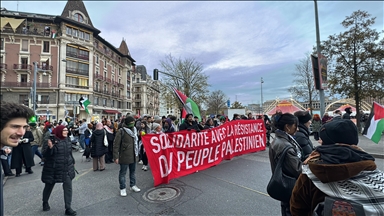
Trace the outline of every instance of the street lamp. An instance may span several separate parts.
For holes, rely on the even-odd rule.
[[[264,82],[262,76],[261,79],[261,114],[263,114],[263,98],[262,85]]]
[[[36,86],[37,80],[38,62],[33,62],[34,66],[34,75],[32,91],[32,95],[33,109],[34,114],[36,115]],[[41,71],[45,72],[42,74],[45,75],[46,75],[46,70],[38,70]]]

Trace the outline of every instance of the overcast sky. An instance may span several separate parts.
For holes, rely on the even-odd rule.
[[[263,76],[263,101],[279,98],[290,98],[288,89],[292,84],[294,67],[316,44],[314,1],[280,2],[246,1],[242,2],[220,1],[209,2],[205,1],[173,1],[169,2],[161,1],[142,1],[138,2],[132,1],[103,2],[99,1],[84,1],[86,7],[94,26],[101,31],[101,36],[118,48],[121,40],[125,38],[132,57],[136,60],[136,65],[145,65],[150,76],[155,68],[161,69],[159,61],[168,54],[183,58],[193,58],[204,65],[204,71],[209,77],[210,90],[222,90],[233,103],[236,99],[244,105],[251,103],[260,103],[261,91],[260,80]],[[337,34],[344,31],[340,23],[353,12],[359,10],[368,11],[376,20],[374,28],[380,31],[383,27],[383,19],[384,3],[380,1],[342,1],[338,2],[318,1],[320,36],[321,40],[325,40],[330,35]],[[17,10],[22,11],[53,15],[60,15],[67,1],[58,2],[8,1],[2,1],[1,6],[9,10]]]

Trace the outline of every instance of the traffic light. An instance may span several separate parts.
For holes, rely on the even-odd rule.
[[[153,78],[154,80],[158,80],[158,69],[154,69],[153,72]]]

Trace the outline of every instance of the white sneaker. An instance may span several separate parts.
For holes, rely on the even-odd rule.
[[[127,196],[127,194],[126,189],[121,189],[120,191],[120,195],[123,197]]]
[[[135,185],[131,187],[130,190],[134,191],[135,192],[140,192],[141,190]]]
[[[144,164],[142,169],[145,171],[147,171],[148,170],[148,166],[145,165]]]
[[[139,164],[143,164],[143,161],[141,160],[137,163]]]
[[[79,152],[82,153],[85,151],[82,149],[80,149]]]

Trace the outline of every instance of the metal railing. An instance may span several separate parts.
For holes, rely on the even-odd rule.
[[[44,66],[40,64],[41,65],[37,65],[37,68],[43,70],[48,70],[53,71],[53,66],[51,65],[44,65]]]
[[[71,84],[67,84],[66,82],[65,86],[67,87],[76,88],[85,89],[89,89],[89,86],[83,86]]]
[[[94,78],[96,79],[103,80],[104,80],[104,79],[103,75],[97,74],[96,73]]]
[[[67,67],[66,69],[67,70],[65,71],[70,73],[82,75],[89,76],[89,71],[85,70],[83,70],[76,68]]]
[[[0,64],[0,69],[7,69],[7,64],[3,63]]]
[[[73,57],[85,60],[89,60],[89,56],[85,55],[82,55],[77,52],[70,51],[66,51],[66,55],[70,57]]]
[[[20,70],[32,70],[32,65],[24,64],[14,64],[13,69]]]
[[[1,87],[32,87],[33,83],[25,82],[2,82],[1,85]],[[36,87],[40,88],[44,88],[57,87],[57,85],[48,83],[36,83]]]

